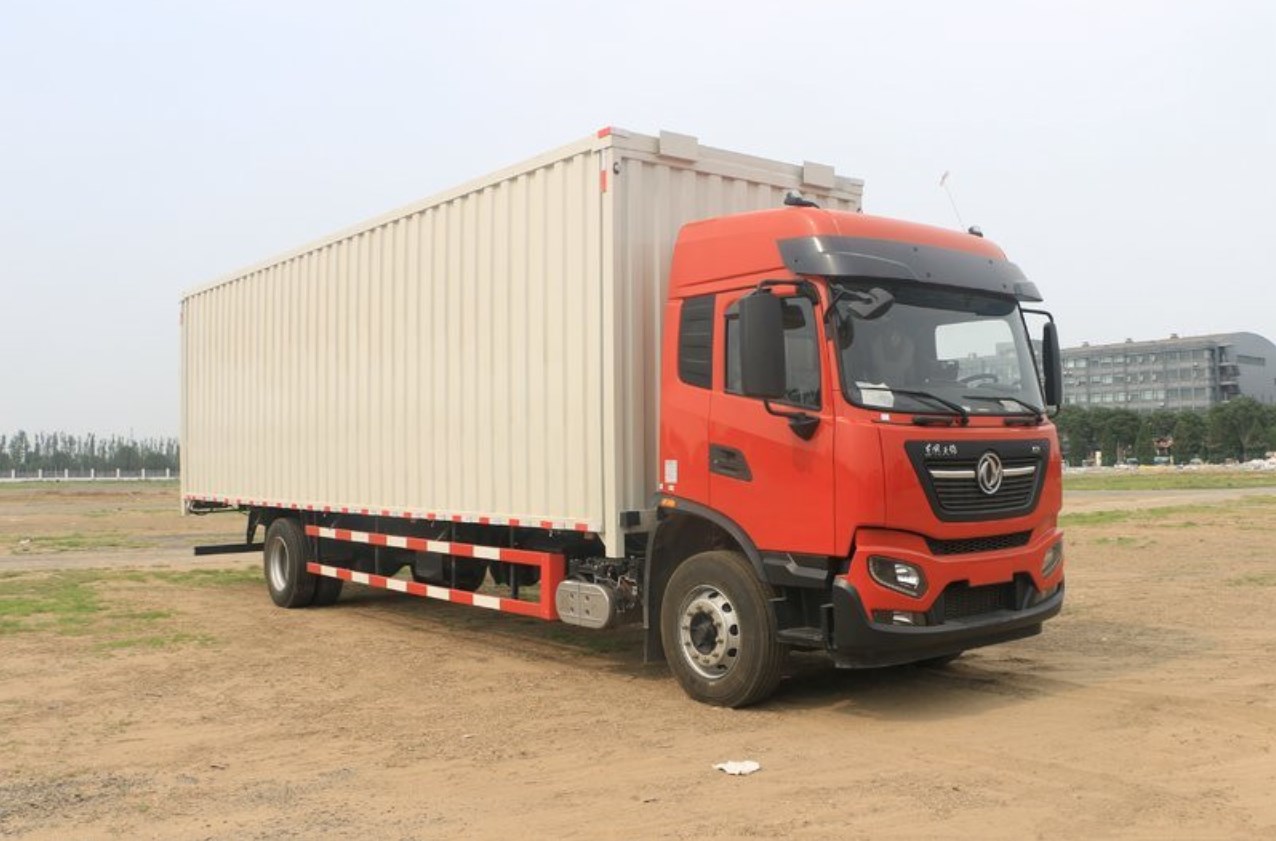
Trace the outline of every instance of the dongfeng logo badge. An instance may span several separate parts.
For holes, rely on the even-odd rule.
[[[988,451],[981,456],[976,465],[976,476],[978,485],[981,491],[988,495],[993,495],[999,490],[1003,477],[1003,467],[1000,459],[995,452]]]

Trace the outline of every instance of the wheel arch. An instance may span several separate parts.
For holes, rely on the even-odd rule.
[[[657,509],[660,513],[648,542],[644,566],[644,591],[643,620],[645,632],[644,656],[645,662],[663,662],[664,654],[660,636],[660,609],[667,584],[673,572],[683,561],[701,552],[717,549],[737,551],[745,557],[759,579],[765,580],[761,553],[743,529],[726,515],[706,506],[686,500],[662,495],[658,498]],[[675,506],[658,504],[666,500],[675,500]]]

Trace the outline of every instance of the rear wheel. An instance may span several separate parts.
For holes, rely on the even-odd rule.
[[[770,591],[756,576],[746,558],[736,552],[717,550],[694,555],[677,568],[671,577],[661,605],[661,632],[663,645],[671,670],[688,695],[699,701],[719,706],[742,707],[766,699],[778,685],[786,650],[776,639],[776,619],[769,603]]]
[[[488,566],[486,560],[446,556],[439,553],[419,553],[411,569],[413,579],[419,583],[424,583],[472,592],[478,590],[484,582],[487,574]]]
[[[316,576],[315,591],[312,604],[316,606],[328,606],[337,602],[343,589],[344,580],[325,576]]]
[[[264,546],[264,570],[270,596],[276,605],[285,608],[295,608],[308,606],[314,601],[317,576],[307,571],[308,549],[303,529],[298,521],[290,518],[279,518],[272,522],[267,531]]]

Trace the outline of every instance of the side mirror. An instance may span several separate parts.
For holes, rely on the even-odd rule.
[[[1043,328],[1042,360],[1044,377],[1045,399],[1048,406],[1058,407],[1062,406],[1062,384],[1063,380],[1060,349],[1056,326],[1053,321],[1047,321]]]
[[[783,397],[785,393],[785,350],[782,300],[767,292],[756,292],[746,296],[739,301],[741,388],[743,394],[750,397],[772,399]]]

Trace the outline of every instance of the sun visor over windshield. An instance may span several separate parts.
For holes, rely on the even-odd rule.
[[[886,240],[831,236],[812,236],[780,240],[779,247],[785,265],[796,274],[906,280],[947,285],[1012,296],[1023,301],[1042,301],[1040,293],[1015,264],[961,251]]]

